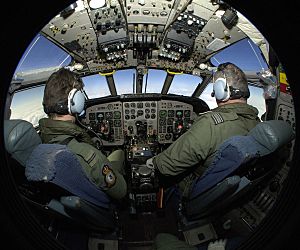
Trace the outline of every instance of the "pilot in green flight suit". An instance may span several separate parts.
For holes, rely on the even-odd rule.
[[[111,197],[115,199],[121,199],[126,195],[127,189],[126,183],[122,175],[125,156],[123,150],[117,150],[107,157],[95,147],[93,142],[85,130],[75,124],[75,115],[84,112],[85,97],[82,91],[83,85],[82,81],[78,79],[74,73],[66,69],[61,69],[51,75],[46,84],[43,101],[44,111],[48,114],[49,118],[42,118],[39,122],[40,135],[43,143],[52,143],[65,144],[76,155],[80,162],[83,169],[90,180],[99,187]]]
[[[213,91],[212,96],[215,96],[218,107],[208,112],[201,114],[194,122],[191,128],[165,150],[156,156],[148,160],[146,164],[150,168],[154,168],[163,176],[179,176],[185,173],[189,173],[187,177],[183,178],[179,183],[179,188],[185,197],[190,191],[191,185],[194,179],[202,175],[212,162],[216,151],[222,142],[231,137],[237,135],[246,135],[256,124],[260,122],[257,109],[247,104],[247,99],[250,95],[246,75],[236,65],[229,63],[224,63],[219,66],[213,77]],[[176,240],[170,242],[168,234],[158,235],[156,245],[160,245],[157,249],[192,249],[186,243],[186,247],[182,246],[183,242]],[[164,245],[169,247],[164,248]]]

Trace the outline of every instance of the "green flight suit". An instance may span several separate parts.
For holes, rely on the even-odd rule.
[[[127,185],[122,174],[119,173],[123,171],[123,166],[125,158],[124,152],[121,150],[117,150],[107,157],[100,151],[93,146],[93,143],[89,135],[81,128],[72,122],[67,121],[53,120],[48,118],[44,118],[39,121],[40,134],[43,143],[61,143],[68,138],[72,139],[67,144],[67,146],[77,157],[86,174],[91,181],[99,187],[111,197],[115,199],[121,199],[126,195],[127,189]]]
[[[197,176],[201,176],[211,163],[218,148],[223,141],[235,135],[245,135],[260,121],[257,115],[259,110],[247,104],[241,103],[236,103],[234,104],[226,104],[218,107],[208,112],[201,114],[194,122],[191,128],[181,136],[164,151],[153,158],[153,163],[162,175],[169,176],[176,176],[186,171],[192,167],[196,168],[193,174],[179,183],[179,187],[184,193],[188,193],[189,186],[194,178]]]

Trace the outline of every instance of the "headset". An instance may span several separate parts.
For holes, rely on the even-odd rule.
[[[224,73],[223,71],[224,77],[220,77],[215,80],[213,84],[213,89],[212,96],[216,98],[218,100],[224,102],[230,99],[231,94],[230,93],[230,89],[227,83],[226,77]]]
[[[83,115],[85,111],[85,104],[86,98],[84,93],[82,89],[78,89],[74,88],[69,92],[67,101],[58,102],[53,106],[49,107],[45,107],[44,103],[44,110],[46,114],[53,113],[61,114],[64,115],[68,114],[73,115],[79,114],[79,116]]]
[[[216,98],[219,101],[225,102],[225,101],[229,100],[231,95],[229,85],[228,87],[226,76],[224,71],[222,70],[226,67],[227,63],[226,65],[221,64],[222,66],[221,68],[219,64],[219,67],[216,69],[219,70],[223,73],[223,77],[220,77],[215,80],[215,82],[213,78],[213,91],[211,94],[211,96]],[[213,77],[214,79],[214,76]]]
[[[79,90],[75,88],[74,88],[69,92],[68,99],[68,110],[69,114],[73,115],[75,114],[79,114],[79,116],[83,114],[84,114],[85,104],[86,97],[85,96],[82,89]]]

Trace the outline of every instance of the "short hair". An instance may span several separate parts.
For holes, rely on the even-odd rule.
[[[227,62],[219,65],[216,72],[215,72],[213,77],[214,81],[220,77],[226,78],[226,81],[228,85],[242,92],[243,94],[243,98],[247,99],[250,95],[247,78],[244,72],[238,67],[235,64]]]
[[[44,91],[43,104],[45,113],[47,113],[50,117],[54,114],[68,114],[68,96],[70,91],[74,88],[79,89],[83,89],[84,85],[82,81],[76,74],[65,68],[62,68],[52,74],[47,81]],[[63,112],[57,112],[57,105],[61,105]]]

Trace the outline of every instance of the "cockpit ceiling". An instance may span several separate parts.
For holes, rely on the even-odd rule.
[[[172,0],[147,1],[143,0],[131,0],[127,1],[117,0],[107,0],[102,7],[95,8],[89,0],[79,0],[56,16],[42,29],[41,34],[62,48],[74,58],[74,62],[82,63],[84,66],[80,73],[110,72],[114,70],[121,69],[143,65],[150,68],[170,69],[187,73],[192,73],[196,70],[203,71],[207,69],[200,69],[200,64],[208,62],[210,57],[220,50],[233,44],[242,39],[248,37],[260,47],[267,61],[266,41],[259,32],[247,19],[225,4],[217,4],[221,1],[200,0],[196,1]]]

